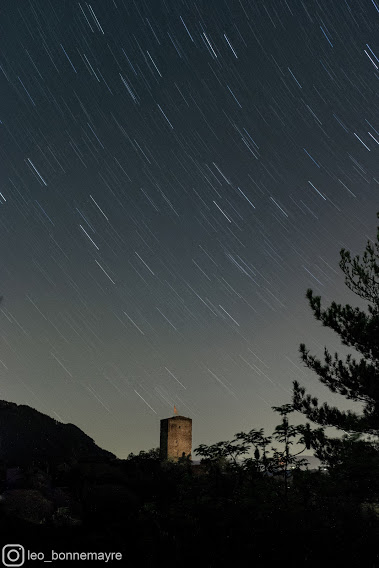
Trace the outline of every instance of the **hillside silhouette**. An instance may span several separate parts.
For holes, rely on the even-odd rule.
[[[94,441],[79,428],[71,423],[64,424],[26,405],[18,405],[14,403],[0,400],[0,459],[9,466],[14,465],[22,465],[41,461],[52,463],[70,462],[74,460],[89,460],[93,459],[107,461],[116,457],[110,452],[102,449],[96,445]]]

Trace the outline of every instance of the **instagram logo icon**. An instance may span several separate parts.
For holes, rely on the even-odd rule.
[[[19,544],[8,544],[3,546],[2,553],[2,562],[4,566],[9,567],[19,567],[24,564],[25,556],[25,551],[23,546]]]

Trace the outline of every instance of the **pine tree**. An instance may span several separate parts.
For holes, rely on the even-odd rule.
[[[341,259],[339,265],[345,275],[345,283],[349,289],[368,302],[368,313],[348,305],[343,306],[334,302],[326,309],[321,309],[321,296],[314,296],[312,289],[308,289],[306,295],[314,315],[323,325],[332,329],[339,335],[343,344],[354,348],[362,357],[358,361],[350,354],[343,361],[336,352],[333,357],[325,346],[323,363],[311,354],[304,344],[300,345],[301,357],[306,366],[316,372],[321,382],[333,392],[363,404],[363,412],[359,414],[351,410],[342,411],[325,403],[320,406],[317,398],[308,395],[296,380],[293,384],[293,406],[310,420],[324,427],[332,426],[349,434],[345,437],[346,443],[366,435],[374,442],[379,434],[379,228],[378,226],[376,244],[368,241],[362,259],[358,255],[352,259],[349,251],[343,249],[339,252]],[[313,445],[321,458],[332,460],[343,446],[341,440],[329,440],[319,431],[318,441]]]

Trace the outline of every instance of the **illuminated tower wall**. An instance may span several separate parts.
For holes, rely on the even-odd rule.
[[[181,416],[176,416],[161,420],[160,433],[160,456],[162,460],[168,459],[172,459],[176,461],[184,454],[187,456],[191,456],[192,448],[192,419]]]

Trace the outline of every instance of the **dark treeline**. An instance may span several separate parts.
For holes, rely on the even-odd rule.
[[[290,565],[379,566],[379,228],[376,242],[368,242],[363,256],[352,259],[349,252],[342,250],[340,266],[344,273],[347,287],[368,302],[368,312],[333,302],[329,308],[321,309],[321,299],[308,289],[307,298],[315,317],[338,334],[344,345],[354,348],[361,357],[358,361],[350,354],[344,360],[325,349],[323,363],[309,353],[304,344],[299,347],[302,360],[332,392],[362,404],[362,413],[344,412],[326,403],[322,404],[295,381],[291,402],[273,408],[280,421],[270,436],[260,429],[237,433],[232,440],[197,447],[193,453],[202,459],[198,466],[185,457],[176,462],[160,461],[158,449],[132,454],[125,460],[118,460],[106,452],[83,458],[77,452],[62,459],[39,456],[13,471],[13,476],[3,477],[0,524],[3,542],[19,542],[34,551],[120,551],[123,555],[122,566],[159,566],[173,563],[211,567],[238,565],[259,566]],[[302,455],[313,450],[324,466],[316,470],[308,471]],[[310,421],[296,426],[290,422],[295,412],[301,413]],[[329,438],[326,429],[331,426],[337,428],[342,436]],[[80,443],[93,452],[92,444],[81,436]]]
[[[32,551],[42,551],[120,551],[131,566],[159,566],[169,562],[178,562],[183,566],[196,565],[211,567],[226,566],[247,557],[254,566],[272,566],[278,562],[290,562],[294,565],[314,565],[315,561],[333,562],[338,566],[343,560],[349,566],[379,566],[378,547],[379,524],[375,509],[379,468],[376,460],[366,478],[367,464],[360,459],[365,456],[358,447],[337,467],[328,472],[291,469],[284,477],[282,461],[275,463],[260,456],[235,461],[225,458],[224,450],[232,451],[228,442],[223,444],[218,458],[213,448],[202,448],[204,459],[200,466],[194,466],[185,458],[177,462],[160,463],[158,450],[143,452],[126,460],[99,461],[58,464],[47,471],[42,463],[24,468],[24,476],[13,482],[13,486],[5,490],[0,525],[3,542],[19,542]]]

